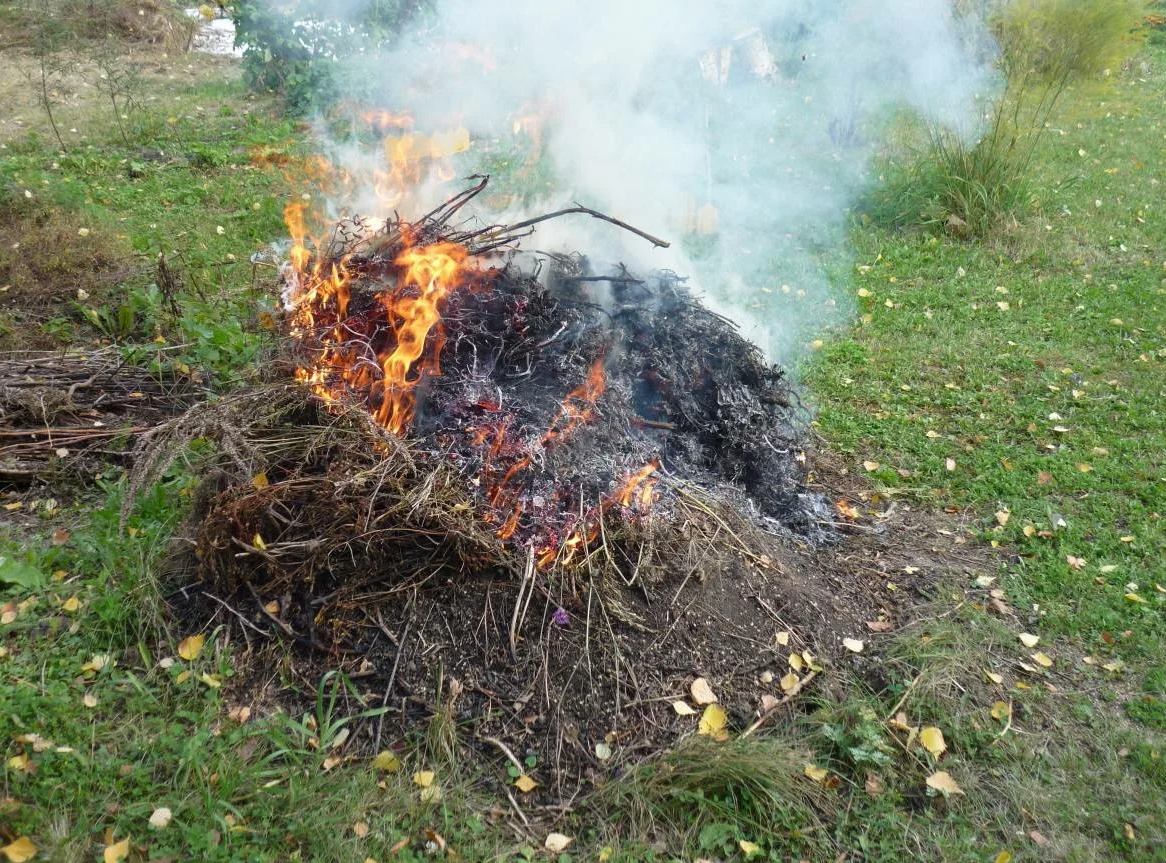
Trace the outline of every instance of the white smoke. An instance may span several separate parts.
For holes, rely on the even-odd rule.
[[[866,182],[866,167],[879,145],[877,130],[892,110],[907,108],[957,128],[976,129],[977,98],[994,86],[980,33],[953,15],[949,0],[748,0],[438,0],[436,17],[419,18],[415,31],[396,38],[390,50],[345,61],[343,80],[385,109],[412,114],[420,131],[467,126],[476,142],[513,141],[515,120],[538,109],[545,116],[544,141],[554,180],[519,207],[511,200],[506,218],[535,215],[579,201],[673,242],[670,250],[655,249],[638,237],[580,215],[545,223],[525,245],[551,251],[582,251],[597,268],[620,261],[636,269],[670,268],[692,277],[692,283],[713,307],[733,318],[775,359],[789,361],[801,350],[812,331],[844,314],[821,262],[845,245],[846,213]],[[341,151],[355,169],[369,156],[351,147]],[[438,200],[460,187],[434,183],[428,194]],[[476,59],[459,58],[450,44],[471,46]]]

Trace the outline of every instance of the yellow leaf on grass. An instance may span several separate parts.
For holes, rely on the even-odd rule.
[[[861,653],[864,649],[864,643],[862,640],[851,638],[843,638],[843,646],[848,650],[855,653]]]
[[[258,532],[253,536],[252,545],[256,548],[260,550],[265,550],[267,547],[262,537]]]
[[[690,690],[694,702],[699,705],[706,705],[715,703],[718,699],[705,678],[700,677],[695,679],[691,685]]]
[[[11,843],[0,848],[0,850],[10,863],[25,863],[35,857],[37,853],[37,847],[25,836],[21,836]]]
[[[700,720],[698,728],[698,734],[711,737],[717,740],[722,740],[728,738],[725,729],[728,718],[726,712],[718,704],[708,704]]]
[[[252,484],[256,490],[261,490],[269,486],[269,480],[264,472],[260,472],[252,477]]]
[[[800,682],[800,677],[795,673],[791,672],[783,677],[780,681],[780,685],[783,692],[788,693],[792,692],[796,689]]]
[[[1003,527],[1007,524],[1012,514],[1006,510],[1002,510],[995,513],[995,518],[998,524]]]
[[[524,774],[519,777],[513,784],[523,793],[529,793],[535,789],[539,783],[529,776]]]
[[[792,653],[789,658],[789,666],[795,671],[800,671],[804,669],[805,665],[801,655],[798,653]]]
[[[947,771],[937,771],[925,779],[927,786],[942,793],[945,796],[965,793]]]
[[[1003,684],[1004,680],[1003,676],[995,672],[989,671],[984,671],[985,675],[988,680],[998,685]]]
[[[106,846],[103,852],[103,863],[120,863],[128,856],[130,842],[129,837],[116,843]]]
[[[739,847],[746,859],[750,859],[761,852],[761,847],[756,843],[743,839],[738,842]]]
[[[1012,856],[1010,852],[1006,851],[1001,851],[994,859],[993,863],[1010,863]]]
[[[419,771],[414,774],[413,779],[413,783],[423,788],[427,788],[433,785],[435,777],[434,771]]]
[[[1133,592],[1125,593],[1125,599],[1130,602],[1135,603],[1144,603],[1147,601],[1138,594]]]
[[[199,655],[205,643],[205,635],[200,633],[186,637],[178,645],[177,652],[180,658],[186,661],[194,661]]]
[[[992,718],[998,721],[1003,721],[1011,715],[1011,707],[1008,703],[1001,701],[997,701],[992,704],[990,714]]]
[[[804,775],[816,782],[823,783],[829,774],[828,770],[815,765],[811,763],[807,763],[804,768]]]
[[[160,807],[155,809],[148,820],[149,824],[156,829],[165,829],[170,823],[172,819],[172,811],[167,807]]]
[[[1040,665],[1045,668],[1050,668],[1053,664],[1053,660],[1046,654],[1042,652],[1038,652],[1031,655],[1031,658]]]
[[[1027,633],[1021,633],[1018,638],[1024,646],[1030,648],[1035,647],[1039,641],[1039,636]]]
[[[80,609],[80,600],[75,594],[62,603],[61,607],[63,611],[70,614],[75,613]]]
[[[401,763],[398,757],[390,751],[385,750],[378,753],[373,762],[376,768],[384,772],[395,772],[400,769]]]
[[[933,756],[937,758],[946,750],[946,743],[942,732],[939,728],[932,726],[928,726],[921,729],[918,739],[921,745]]]
[[[572,842],[573,838],[561,833],[552,832],[545,838],[544,847],[553,853],[559,853],[564,851]]]
[[[94,654],[89,661],[81,666],[81,672],[97,672],[111,663],[111,657],[107,654]]]
[[[695,714],[695,710],[690,705],[683,701],[676,701],[672,703],[672,707],[676,714],[680,716],[690,716]]]
[[[869,472],[873,472],[879,470],[881,466],[879,462],[867,460],[862,462],[864,469]]]

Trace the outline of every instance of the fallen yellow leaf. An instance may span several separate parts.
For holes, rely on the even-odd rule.
[[[864,643],[862,640],[851,638],[843,638],[843,646],[848,650],[855,653],[861,653],[864,649]]]
[[[738,841],[739,847],[747,860],[755,856],[761,852],[761,847],[756,843],[742,839]]]
[[[700,720],[698,728],[698,734],[711,737],[716,740],[724,740],[728,736],[725,730],[728,717],[723,708],[716,704],[708,704]]]
[[[523,774],[514,782],[515,786],[523,793],[529,793],[535,789],[538,785],[537,781],[533,780],[530,776]]]
[[[994,720],[1003,721],[1011,715],[1011,707],[1008,703],[1001,701],[997,701],[992,704],[990,714]]]
[[[927,777],[926,782],[927,786],[940,792],[945,796],[965,793],[947,771],[938,771]]]
[[[683,701],[676,701],[672,703],[672,707],[676,714],[682,716],[690,716],[695,714],[695,710],[690,705]]]
[[[795,671],[800,671],[804,669],[805,665],[801,655],[798,653],[792,653],[789,658],[789,666]]]
[[[413,779],[413,783],[423,788],[427,788],[433,785],[435,777],[434,771],[419,771],[414,774]]]
[[[1038,652],[1031,655],[1031,658],[1041,666],[1045,668],[1050,668],[1053,664],[1053,660],[1046,654],[1042,652]]]
[[[1031,648],[1036,646],[1040,639],[1039,636],[1027,633],[1020,633],[1019,639],[1025,647]]]
[[[252,477],[252,484],[255,489],[261,490],[269,486],[268,478],[264,472],[260,472]]]
[[[148,820],[149,824],[156,829],[165,829],[170,823],[172,819],[172,811],[167,807],[160,807],[155,809]]]
[[[8,845],[3,846],[0,850],[10,863],[25,863],[35,857],[37,853],[37,847],[25,836],[21,836]]]
[[[780,685],[783,692],[788,693],[792,692],[796,689],[800,682],[800,677],[795,673],[791,672],[783,677],[780,681]]]
[[[379,752],[373,762],[376,768],[384,772],[395,772],[400,769],[401,763],[398,757],[390,751],[386,750]]]
[[[706,705],[716,703],[718,699],[705,678],[700,677],[695,679],[691,685],[690,690],[694,702],[698,705]]]
[[[103,852],[103,863],[120,863],[128,856],[130,841],[128,837],[116,843],[106,846]]]
[[[559,853],[564,851],[573,841],[572,837],[556,832],[551,832],[546,838],[544,842],[544,847],[553,853]]]
[[[1000,852],[994,859],[993,863],[1011,863],[1012,857],[1011,853],[1005,850]]]
[[[186,661],[194,661],[199,655],[205,643],[205,635],[200,633],[185,638],[180,642],[177,648],[177,652],[180,658]]]
[[[791,635],[788,631],[783,631],[776,634],[776,640],[779,646],[787,646],[789,642]]]
[[[942,732],[939,728],[932,726],[927,726],[920,730],[918,739],[921,745],[933,756],[937,758],[946,750],[946,743]]]
[[[111,663],[111,657],[107,654],[94,654],[89,661],[81,666],[81,672],[98,672]]]
[[[61,607],[63,611],[70,614],[75,613],[80,609],[80,600],[75,594],[62,603]]]
[[[806,763],[804,770],[804,774],[812,780],[819,783],[824,782],[830,772],[824,768],[819,767],[811,763]]]
[[[1003,684],[1004,680],[1002,675],[991,671],[984,671],[985,675],[988,680],[998,685]]]

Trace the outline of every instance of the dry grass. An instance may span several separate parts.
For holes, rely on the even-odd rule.
[[[74,213],[23,206],[23,190],[10,186],[0,192],[0,312],[7,312],[11,323],[5,342],[6,349],[52,347],[59,339],[59,333],[51,337],[37,326],[54,316],[82,321],[73,304],[81,296],[98,303],[131,271],[128,252],[111,235],[90,231],[83,219]]]

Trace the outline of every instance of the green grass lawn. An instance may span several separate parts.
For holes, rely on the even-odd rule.
[[[552,828],[576,838],[560,859],[676,859],[1040,861],[1166,860],[1166,565],[1166,465],[1166,203],[1166,50],[1150,47],[1144,59],[1096,90],[1070,93],[1041,147],[1039,215],[988,243],[972,244],[857,225],[852,235],[857,265],[839,287],[855,296],[857,322],[831,335],[803,370],[819,433],[880,498],[932,509],[952,541],[999,548],[995,583],[937,584],[911,627],[869,640],[866,676],[832,668],[788,727],[714,750],[692,745],[613,784],[564,818],[532,810],[529,835],[515,834],[510,801],[487,792],[475,769],[439,755],[422,728],[394,763],[345,762],[336,742],[364,708],[336,678],[304,682],[285,661],[266,671],[261,692],[239,688],[256,670],[215,631],[197,653],[178,644],[192,632],[161,601],[185,602],[162,568],[167,544],[193,490],[192,476],[178,468],[140,504],[124,533],[116,523],[124,488],[115,469],[85,492],[4,496],[0,602],[0,847],[26,836],[44,860],[142,860],[430,860],[444,842],[464,860],[548,858],[541,841]],[[41,140],[12,140],[0,152],[0,184],[8,198],[61,213],[128,256],[170,256],[184,275],[183,314],[172,320],[144,299],[124,339],[138,356],[156,342],[185,345],[172,360],[226,385],[245,377],[264,347],[253,326],[266,300],[252,293],[250,254],[281,235],[280,210],[289,190],[280,168],[254,152],[296,154],[300,132],[269,103],[248,99],[238,83],[201,81],[182,89],[182,107],[137,117],[129,147],[110,135],[61,157]],[[56,332],[84,345],[103,335],[74,304],[61,304]],[[947,751],[930,756],[895,717],[909,727],[941,728]],[[296,716],[273,710],[281,686],[308,694]],[[963,792],[944,796],[924,785],[935,770],[947,771]],[[153,270],[147,265],[126,281],[124,293],[149,292]],[[126,300],[114,294],[90,305],[112,313]],[[807,762],[828,770],[824,783],[804,775]],[[1041,638],[1031,649],[1019,642],[1021,632]]]

